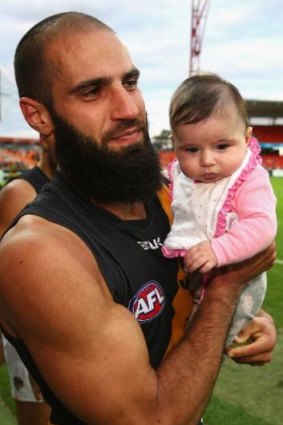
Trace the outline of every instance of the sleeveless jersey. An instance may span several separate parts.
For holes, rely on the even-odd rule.
[[[47,184],[34,201],[25,208],[18,218],[27,214],[34,214],[67,228],[77,234],[85,243],[94,255],[103,276],[115,301],[123,305],[132,312],[142,329],[148,349],[151,364],[154,368],[158,366],[164,356],[180,339],[184,335],[186,318],[189,314],[191,307],[191,299],[189,293],[177,284],[178,265],[176,259],[166,260],[161,252],[161,247],[171,225],[168,218],[170,201],[165,188],[155,197],[146,204],[147,218],[143,220],[123,221],[116,216],[92,203],[81,199],[70,186],[59,172],[51,182]],[[13,343],[29,370],[40,386],[45,399],[52,407],[51,423],[63,425],[79,425],[83,423],[68,411],[56,397],[44,381],[24,343],[8,335],[8,339]]]
[[[26,181],[35,189],[36,193],[40,193],[39,192],[44,185],[48,182],[49,182],[49,179],[38,166],[36,166],[31,169],[25,171],[17,177],[15,178],[18,179],[24,180]]]

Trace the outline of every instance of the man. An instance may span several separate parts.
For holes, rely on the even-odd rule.
[[[2,235],[10,223],[25,206],[25,205],[33,200],[43,185],[47,183],[54,173],[56,166],[55,156],[52,147],[49,147],[49,141],[42,136],[40,137],[40,159],[38,164],[32,169],[24,172],[20,177],[13,180],[4,187],[0,192],[0,234]],[[11,392],[12,396],[15,400],[18,425],[27,425],[31,424],[42,425],[47,425],[50,414],[50,408],[44,401],[41,393],[37,385],[29,374],[16,351],[14,347],[3,336],[3,349],[11,386]]]
[[[167,192],[161,185],[158,159],[149,141],[144,104],[137,84],[139,74],[124,46],[109,27],[92,17],[72,12],[47,18],[28,32],[18,45],[15,57],[15,69],[22,111],[28,123],[40,133],[54,139],[57,160],[61,170],[33,204],[26,209],[16,225],[5,235],[0,247],[0,317],[2,329],[15,346],[39,384],[46,400],[52,405],[51,423],[63,425],[97,424],[114,425],[137,424],[196,425],[207,404],[222,361],[224,342],[239,294],[245,282],[272,265],[275,251],[272,247],[251,260],[228,270],[224,270],[212,281],[188,335],[184,337],[185,319],[188,315],[191,302],[188,292],[177,285],[177,263],[163,259],[160,248],[169,229]],[[254,340],[252,344],[230,351],[230,355],[242,362],[257,364],[269,361],[275,342],[275,332],[271,317],[262,312],[246,329],[245,338]]]

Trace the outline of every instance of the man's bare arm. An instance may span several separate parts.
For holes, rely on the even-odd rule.
[[[80,239],[67,230],[38,218],[24,217],[30,225],[26,227],[19,223],[17,232],[11,231],[2,243],[0,254],[1,299],[0,304],[2,326],[11,333],[25,341],[48,384],[67,407],[88,424],[135,425],[145,424],[182,425],[195,425],[206,406],[215,382],[221,362],[224,343],[240,290],[245,282],[271,265],[271,260],[264,254],[216,277],[208,289],[204,300],[195,318],[191,331],[184,341],[165,359],[156,371],[152,369],[149,363],[147,348],[140,327],[130,312],[113,301],[89,250]]]

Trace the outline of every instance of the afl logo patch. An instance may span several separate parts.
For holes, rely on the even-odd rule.
[[[165,304],[165,296],[164,292],[162,288],[158,283],[154,281],[150,281],[144,285],[134,297],[130,300],[129,305],[129,309],[140,323],[148,322],[153,320],[161,313],[164,308]]]

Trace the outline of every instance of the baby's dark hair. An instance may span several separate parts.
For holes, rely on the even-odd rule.
[[[46,105],[50,104],[51,100],[51,90],[52,64],[49,64],[45,57],[45,49],[49,41],[54,40],[56,36],[60,36],[65,33],[76,33],[84,31],[95,30],[100,30],[113,31],[110,27],[94,17],[78,12],[66,12],[50,16],[33,26],[23,37],[20,41],[16,49],[14,60],[15,77],[20,97],[29,97]]]
[[[215,74],[211,73],[197,74],[185,79],[174,93],[171,100],[169,110],[170,124],[172,132],[177,125],[188,124],[194,124],[202,121],[208,118],[216,112],[221,111],[227,106],[234,104],[247,129],[248,121],[245,102],[239,91],[234,85]]]

